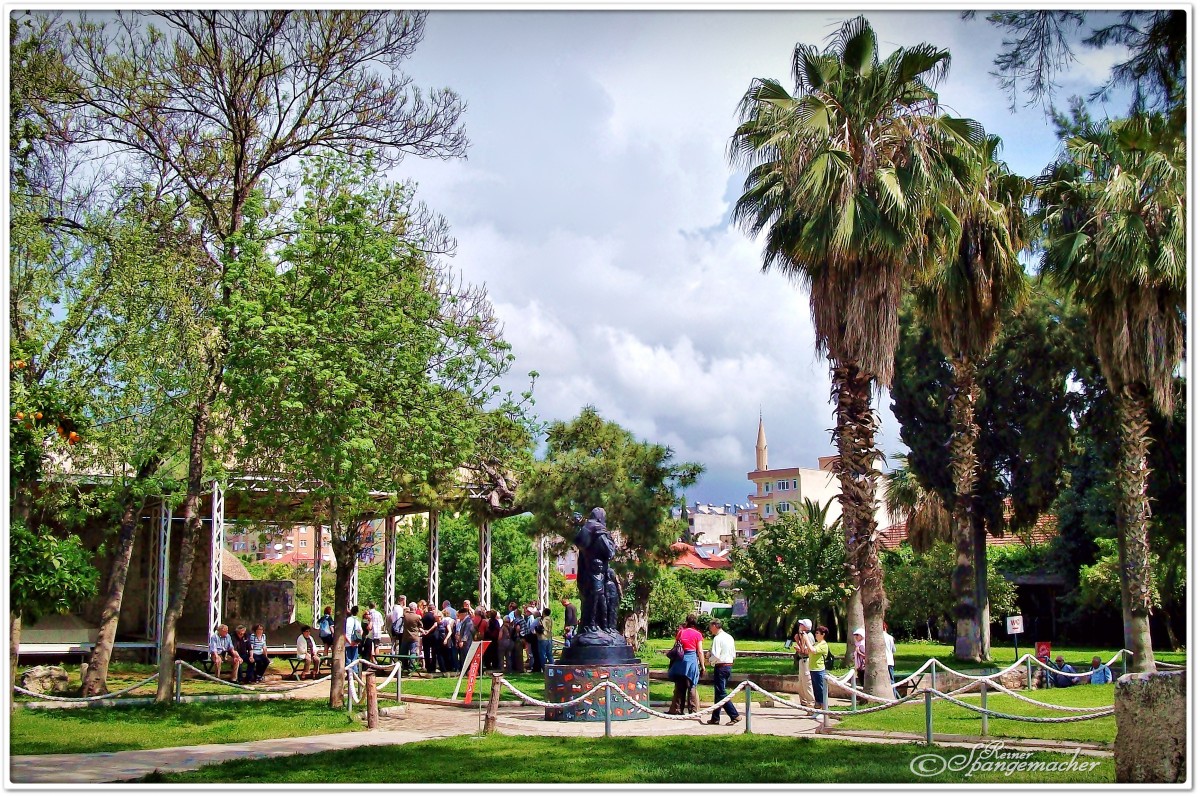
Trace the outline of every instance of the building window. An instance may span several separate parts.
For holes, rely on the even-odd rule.
[[[772,513],[772,504],[768,503],[764,505],[764,516],[770,516]]]
[[[780,502],[777,506],[779,512],[781,513],[790,512],[792,508],[789,502]]]
[[[302,548],[306,548],[307,546],[307,540],[303,539],[302,538],[299,542],[299,547]]]
[[[778,480],[776,483],[776,489],[781,490],[787,490],[789,484],[788,480]]]
[[[797,480],[793,479],[791,483],[791,487],[793,491],[794,490],[798,489],[798,484]]]

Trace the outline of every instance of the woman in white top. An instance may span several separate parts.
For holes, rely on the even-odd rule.
[[[802,619],[797,622],[793,635],[793,641],[795,652],[798,657],[798,689],[800,701],[803,705],[815,706],[815,696],[812,686],[808,658],[815,644],[815,639],[811,633],[812,623],[810,619]]]

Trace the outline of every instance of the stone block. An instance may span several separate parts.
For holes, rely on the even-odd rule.
[[[40,694],[47,694],[66,691],[69,683],[69,678],[64,668],[57,666],[38,665],[28,669],[19,677],[18,684],[23,689]]]
[[[1152,673],[1130,673],[1118,679],[1115,691],[1115,712],[1117,732],[1114,748],[1117,783],[1182,783],[1186,779],[1187,723],[1186,671]]]

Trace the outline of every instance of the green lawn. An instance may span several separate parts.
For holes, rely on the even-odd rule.
[[[153,665],[120,662],[114,663],[109,672],[107,682],[110,693],[119,691],[139,682],[157,671],[157,667]],[[215,683],[184,670],[182,693],[186,695],[205,695],[232,694],[244,691],[231,686]],[[82,684],[79,665],[64,665],[69,679],[67,690],[53,693],[55,696],[78,697]],[[156,694],[157,682],[152,682],[118,697],[152,697]],[[38,701],[37,697],[14,693],[14,699],[21,702]]]
[[[1116,777],[1112,759],[1079,759],[1098,764],[1091,772],[1013,773],[977,773],[968,779],[960,773],[945,772],[934,778],[919,778],[909,768],[914,758],[934,751],[949,756],[963,751],[957,748],[928,748],[918,745],[865,744],[824,739],[803,739],[737,734],[718,737],[670,737],[572,738],[492,736],[486,738],[460,737],[401,746],[373,747],[270,759],[231,761],[194,771],[147,776],[142,782],[255,784],[262,783],[426,783],[444,778],[446,772],[470,773],[469,782],[496,783],[889,783],[912,782],[953,783],[1023,783],[1068,782],[1113,783]],[[1071,757],[1038,752],[1029,761],[1065,761]]]
[[[989,737],[1055,739],[1112,744],[1116,735],[1115,717],[1109,717],[1066,723],[1035,723],[989,718]],[[844,719],[837,729],[897,731],[923,734],[925,729],[924,700],[918,699],[904,705],[875,713]],[[1112,706],[1115,686],[1111,685],[1083,685],[1062,689],[1037,690],[1028,695],[1040,701],[1065,706]],[[933,733],[979,735],[981,731],[981,715],[968,709],[941,701],[933,701]],[[1063,712],[1034,706],[1007,695],[989,692],[987,708],[1021,716],[1069,716]],[[975,705],[979,704],[979,695],[960,695],[958,699]]]
[[[349,720],[344,711],[332,711],[324,700],[279,700],[278,701],[136,706],[46,710],[20,710],[12,713],[10,728],[10,753],[14,755],[33,754],[102,752],[215,743],[229,743],[350,731],[362,727],[359,722]]]

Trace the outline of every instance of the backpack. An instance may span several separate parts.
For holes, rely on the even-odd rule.
[[[836,659],[831,652],[827,651],[824,661],[825,666],[826,670],[832,670],[836,663]]]

